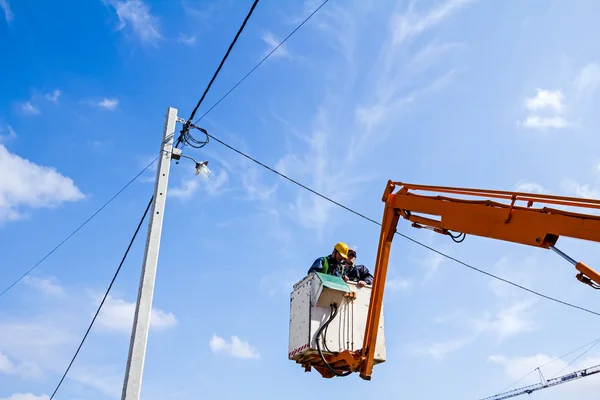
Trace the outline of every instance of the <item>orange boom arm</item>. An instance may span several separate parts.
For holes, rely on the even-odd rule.
[[[373,350],[375,346],[391,245],[398,221],[401,217],[412,222],[413,227],[430,229],[441,234],[449,235],[454,241],[462,241],[459,236],[468,234],[543,248],[551,249],[573,264],[578,271],[577,279],[596,289],[600,289],[600,275],[582,262],[576,262],[554,246],[561,235],[600,243],[600,216],[562,210],[547,206],[554,205],[592,209],[600,209],[600,200],[501,191],[417,185],[389,181],[382,199],[385,205],[380,238],[374,272],[374,283],[370,303],[359,371],[363,379],[370,379],[373,366]],[[435,192],[429,195],[417,194],[410,191]],[[445,194],[461,195],[468,198],[450,197]],[[534,204],[547,205],[535,209]],[[395,193],[396,186],[401,188]]]

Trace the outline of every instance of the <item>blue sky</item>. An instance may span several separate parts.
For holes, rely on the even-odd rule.
[[[381,194],[388,179],[427,184],[541,192],[600,198],[600,161],[597,136],[600,75],[597,2],[448,0],[394,1],[332,1],[200,123],[209,132],[309,186],[373,218],[382,217]],[[326,381],[287,360],[289,293],[316,257],[329,253],[334,243],[342,239],[357,248],[359,261],[372,268],[379,234],[378,227],[326,202],[213,142],[201,150],[185,150],[196,158],[210,160],[211,179],[195,177],[190,162],[172,165],[142,396],[145,400],[212,398],[304,398],[308,395],[472,399],[494,394],[544,362],[599,337],[597,317],[540,299],[467,269],[398,236],[393,245],[385,301],[387,363],[376,367],[371,383],[353,377]],[[0,236],[2,289],[56,245],[156,156],[168,105],[187,119],[252,2],[96,0],[81,2],[44,2],[0,0],[0,45],[6,61],[1,64],[0,121]],[[148,170],[96,218],[0,300],[0,400],[47,400],[77,347],[152,192],[153,169]],[[62,400],[119,398],[145,237],[145,230],[134,246],[101,315],[56,398]],[[575,269],[550,252],[469,236],[461,245],[400,222],[399,231],[464,261],[547,294],[597,310],[597,293],[574,280]],[[318,5],[318,1],[260,2],[199,112],[200,116]],[[593,377],[535,394],[537,399],[590,398],[599,391],[600,379]],[[595,243],[561,239],[561,250],[596,267],[600,249]],[[600,348],[582,357],[573,367],[600,364]],[[568,363],[559,360],[542,370],[549,378]]]

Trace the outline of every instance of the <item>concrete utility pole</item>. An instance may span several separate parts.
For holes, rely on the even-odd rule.
[[[121,400],[140,400],[142,378],[151,313],[160,242],[172,153],[175,129],[177,120],[177,108],[168,107],[164,128],[163,138],[156,179],[152,209],[150,218],[145,251],[131,338]]]

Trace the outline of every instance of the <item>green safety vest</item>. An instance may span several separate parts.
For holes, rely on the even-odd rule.
[[[324,274],[328,274],[329,267],[328,258],[326,255],[324,258],[323,256],[323,272]],[[342,277],[344,274],[344,268],[342,264]]]

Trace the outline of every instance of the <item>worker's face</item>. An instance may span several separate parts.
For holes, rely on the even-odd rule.
[[[335,251],[335,258],[338,263],[341,263],[344,259],[340,253],[336,250]]]
[[[347,260],[346,259],[346,264],[350,265],[354,265],[354,264],[356,257],[354,256],[349,256]]]

